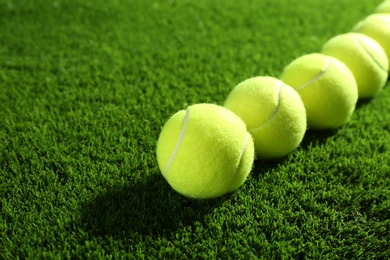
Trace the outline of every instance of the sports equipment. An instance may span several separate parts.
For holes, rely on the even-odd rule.
[[[350,69],[354,76],[357,84],[358,90],[359,98],[371,98],[381,90],[387,81],[389,65],[388,59],[382,47],[374,40],[369,37],[359,33],[352,32],[333,37],[323,46],[322,51],[323,54],[335,57],[344,63]]]
[[[390,58],[390,14],[374,14],[369,16],[365,19],[357,24],[353,29],[353,31],[361,33],[366,35],[370,37],[379,43],[384,50],[386,54],[388,59]]]
[[[375,12],[378,13],[390,13],[390,1],[388,0],[383,2],[376,8]]]
[[[315,129],[327,129],[336,128],[344,124],[352,114],[355,108],[358,98],[358,92],[356,82],[354,77],[350,70],[341,62],[335,58],[317,53],[313,53],[298,58],[285,67],[280,79],[298,92],[302,99],[306,109],[308,127]]]
[[[306,129],[306,115],[304,106],[300,97],[296,91],[276,78],[270,77],[255,77],[246,80],[238,84],[230,93],[224,104],[224,106],[238,115],[246,123],[248,130],[254,138],[255,148],[258,157],[265,159],[271,159],[284,156],[293,151],[301,142],[304,136]]]
[[[218,197],[235,190],[245,181],[252,167],[254,159],[254,147],[252,138],[248,132],[244,123],[240,118],[230,111],[223,107],[211,104],[196,104],[176,113],[167,121],[160,134],[157,145],[157,158],[159,167],[163,175],[174,190],[188,197],[202,199]]]

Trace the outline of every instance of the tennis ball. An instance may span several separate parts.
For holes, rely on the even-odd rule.
[[[157,144],[157,159],[159,167],[164,177],[174,190],[188,197],[202,199],[218,197],[235,190],[245,181],[252,168],[254,157],[254,148],[253,139],[247,131],[245,124],[240,118],[230,111],[223,107],[211,104],[196,104],[174,114],[166,123],[159,136]]]
[[[308,127],[315,129],[327,129],[336,128],[344,124],[351,116],[355,108],[358,98],[358,92],[355,79],[351,71],[341,62],[335,58],[318,53],[314,53],[299,57],[286,66],[280,78],[285,83],[292,87],[298,92],[302,99],[306,109]]]
[[[370,37],[379,43],[385,52],[389,60],[390,56],[390,14],[374,14],[367,17],[364,20],[359,22],[352,30],[355,32],[361,33]]]
[[[247,126],[248,130],[254,138],[255,150],[259,157],[265,159],[271,159],[284,156],[291,152],[299,146],[304,136],[306,129],[306,114],[303,102],[297,92],[289,86],[277,79],[272,77],[255,77],[246,80],[238,84],[230,93],[225,101],[224,106],[235,113],[244,121]]]
[[[376,8],[375,13],[390,13],[390,1],[388,0],[383,2]]]
[[[336,36],[331,39],[323,46],[322,51],[323,54],[335,57],[345,64],[349,68],[353,74],[357,83],[359,98],[369,98],[375,96],[383,87],[387,81],[389,65],[388,59],[382,47],[373,39],[363,34],[351,32],[349,33]]]

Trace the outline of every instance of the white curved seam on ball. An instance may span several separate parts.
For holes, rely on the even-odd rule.
[[[357,35],[355,38],[354,36],[354,38],[363,49],[370,57],[380,68],[382,70],[386,72],[387,73],[389,72],[383,67],[382,66],[378,61],[379,60],[375,59],[373,55],[365,48],[363,43],[361,41]]]
[[[248,132],[247,131],[246,136],[242,148],[240,156],[238,165],[233,176],[231,183],[229,186],[228,192],[231,191],[232,188],[235,180],[237,176],[240,166],[242,162],[243,157],[246,150],[248,139],[250,136]]]
[[[330,58],[327,57],[323,57],[326,59],[326,63],[323,69],[313,78],[307,82],[300,86],[296,88],[297,91],[301,90],[316,81],[329,69],[331,62]]]
[[[281,96],[281,88],[284,83],[281,80],[277,86],[278,103],[276,107],[274,112],[268,120],[260,126],[258,127],[249,129],[249,131],[253,133],[254,132],[258,131],[265,127],[273,121],[276,117],[279,111],[280,107],[281,100],[280,102]]]
[[[187,108],[186,113],[184,120],[183,127],[180,134],[179,139],[171,156],[165,168],[164,175],[165,177],[167,174],[168,170],[174,159],[178,151],[179,147],[182,142],[183,141],[186,130],[189,117],[189,108]]]

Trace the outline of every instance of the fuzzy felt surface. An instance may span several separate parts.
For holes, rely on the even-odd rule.
[[[180,111],[172,116],[167,122],[162,130],[157,143],[157,157],[161,171],[171,186],[180,193],[191,198],[212,198],[221,196],[236,189],[244,182],[253,166],[254,156],[254,150],[252,138],[247,132],[244,122],[232,112],[225,108],[210,104],[198,104],[189,107],[184,111]]]
[[[174,191],[160,172],[156,154],[157,139],[167,120],[175,113],[197,103],[223,103],[234,86],[246,79],[260,75],[278,77],[286,65],[301,55],[320,51],[322,45],[336,35],[350,31],[352,26],[372,13],[382,0],[156,0],[2,0],[0,7],[0,259],[306,259],[390,259],[389,241],[390,219],[390,82],[372,99],[359,101],[349,121],[337,130],[325,131],[308,130],[299,147],[283,158],[271,161],[257,159],[248,178],[236,191],[215,199],[205,200],[190,199]]]
[[[282,157],[293,151],[299,145],[302,140],[307,128],[305,107],[298,93],[289,86],[286,85],[281,81],[273,77],[261,76],[248,79],[238,84],[231,92],[223,105],[243,119],[254,139],[256,152],[259,157],[264,158],[277,158]]]
[[[390,63],[390,13],[388,14],[374,14],[369,16],[365,19],[359,22],[353,29],[353,31],[365,34],[373,39],[378,42],[385,52]]]
[[[370,98],[374,96],[383,88],[388,78],[389,62],[385,52],[381,46],[374,40],[363,34],[353,32],[339,35],[338,35],[326,42],[322,49],[322,53],[326,55],[332,56],[338,59],[346,65],[350,69],[354,76],[358,87],[359,98]]]
[[[339,127],[347,122],[354,110],[358,99],[358,91],[356,82],[354,77],[350,70],[341,62],[335,58],[318,53],[314,53],[299,57],[287,65],[280,77],[282,81],[296,89],[301,97],[306,109],[308,124],[309,128],[318,129],[330,129]]]

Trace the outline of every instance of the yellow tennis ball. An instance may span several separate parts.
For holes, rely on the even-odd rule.
[[[367,17],[364,20],[359,22],[352,30],[355,32],[361,33],[370,37],[379,43],[385,52],[389,60],[390,56],[390,14],[374,14]]]
[[[376,8],[375,13],[390,13],[390,1],[388,0],[383,2]]]
[[[284,82],[295,89],[301,97],[305,106],[307,115],[307,121],[309,128],[318,129],[327,129],[336,128],[346,123],[354,111],[358,98],[358,92],[355,79],[351,71],[341,62],[335,58],[318,53],[314,53],[299,57],[286,66],[280,78]]]
[[[369,98],[375,96],[383,87],[387,81],[389,65],[388,59],[382,47],[373,39],[363,34],[351,32],[349,33],[336,36],[331,39],[323,46],[322,51],[323,54],[335,57],[341,61],[350,69],[354,76],[357,84],[358,90],[359,98]]]
[[[254,147],[252,138],[248,132],[244,123],[240,118],[230,111],[223,107],[211,104],[197,104],[175,113],[166,123],[161,132],[157,144],[157,161],[162,174],[174,190],[188,197],[201,199],[218,197],[235,190],[245,181],[252,168],[254,157]]]
[[[246,80],[240,83],[231,91],[224,104],[224,106],[242,118],[254,139],[256,153],[260,158],[269,159],[281,157],[286,155],[298,147],[304,136],[306,129],[306,115],[304,105],[300,97],[296,91],[276,78],[270,77],[255,77]]]

